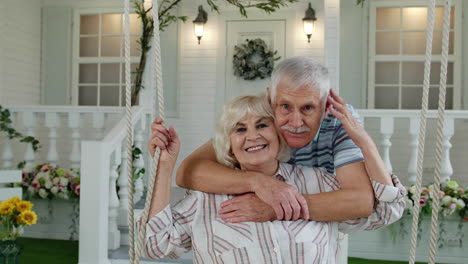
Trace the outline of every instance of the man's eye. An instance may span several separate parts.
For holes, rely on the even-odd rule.
[[[309,111],[313,109],[314,108],[310,105],[306,105],[306,107],[305,105],[303,109],[305,110],[303,111]]]
[[[241,133],[246,131],[246,128],[242,127],[240,127],[236,129],[235,132],[237,133]]]
[[[289,105],[285,104],[281,105],[281,108],[285,110],[288,110],[289,109]]]

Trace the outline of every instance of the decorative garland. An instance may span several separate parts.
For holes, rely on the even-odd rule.
[[[274,64],[274,61],[279,60],[281,57],[280,56],[276,57],[277,51],[273,51],[269,49],[266,43],[262,39],[258,38],[253,40],[246,39],[245,43],[234,47],[233,64],[234,71],[234,75],[241,77],[245,80],[254,80],[257,78],[263,79],[270,76],[272,72]]]

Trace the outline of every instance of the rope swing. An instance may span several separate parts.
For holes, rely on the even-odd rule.
[[[440,182],[442,158],[443,130],[445,118],[445,107],[446,85],[450,23],[450,18],[451,0],[445,0],[442,46],[442,57],[440,75],[440,80],[438,108],[436,148],[435,173],[434,178],[434,187],[432,195],[433,199],[432,210],[431,228],[429,250],[429,264],[434,264],[436,255],[438,234],[438,218],[440,203],[439,190],[440,192]],[[416,252],[418,227],[420,208],[419,200],[420,200],[423,165],[423,161],[428,105],[428,100],[432,51],[432,45],[434,26],[435,0],[431,0],[428,7],[428,16],[426,42],[425,64],[423,90],[422,105],[420,120],[417,168],[416,183],[416,188],[414,202],[410,254],[409,263],[414,264]]]
[[[145,206],[141,218],[141,227],[138,236],[138,243],[135,249],[135,241],[133,200],[134,192],[132,170],[132,153],[133,134],[131,116],[131,83],[130,60],[130,26],[129,22],[130,12],[130,0],[124,0],[125,64],[126,111],[127,131],[127,171],[129,191],[128,217],[130,246],[129,253],[131,264],[138,264],[143,246],[146,230],[146,226],[160,154],[160,148],[156,149],[151,168],[151,172],[148,182]],[[438,108],[436,157],[433,196],[432,222],[431,227],[430,240],[429,263],[434,264],[437,246],[438,232],[439,195],[442,157],[443,130],[445,117],[445,103],[449,37],[450,25],[450,12],[452,0],[446,0],[445,4],[442,45],[442,54]],[[430,79],[430,73],[432,54],[432,45],[434,26],[435,0],[430,0],[428,6],[428,23],[427,31],[422,106],[420,120],[416,182],[415,203],[413,209],[413,216],[409,262],[411,264],[415,263],[419,214],[420,210],[420,200],[424,150]],[[157,114],[164,119],[164,106],[160,43],[158,5],[158,0],[152,0],[152,12],[154,24],[153,47],[154,58],[151,74],[151,82],[148,86],[157,90],[154,94],[154,102],[158,100],[158,108],[154,107],[152,115],[154,119]]]

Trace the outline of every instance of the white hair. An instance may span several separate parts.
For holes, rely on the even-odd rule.
[[[275,98],[277,91],[277,87],[281,81],[286,82],[288,89],[298,89],[305,86],[309,86],[313,89],[319,89],[321,101],[324,107],[330,88],[330,82],[327,68],[316,60],[305,56],[298,56],[294,57],[288,58],[279,63],[272,72],[270,90],[271,101],[275,103]]]
[[[216,156],[219,163],[231,168],[240,167],[236,158],[232,152],[231,147],[230,137],[239,121],[240,121],[248,114],[260,117],[264,117],[270,119],[274,127],[274,113],[267,99],[266,95],[263,93],[259,95],[249,95],[239,96],[233,99],[224,105],[222,113],[217,123],[214,139],[212,143],[215,150]],[[277,159],[281,161],[287,161],[290,156],[290,149],[286,142],[282,137],[281,133],[277,133],[279,140],[279,149]]]

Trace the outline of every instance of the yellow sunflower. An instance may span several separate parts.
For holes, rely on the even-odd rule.
[[[37,216],[34,212],[30,211],[27,211],[23,212],[19,215],[21,223],[28,225],[36,224],[37,220]]]
[[[31,202],[27,201],[19,201],[16,206],[16,210],[21,213],[21,212],[30,211],[32,209],[33,205]]]
[[[18,197],[13,197],[9,199],[4,202],[9,203],[15,206],[21,201],[23,201]]]
[[[7,215],[11,214],[15,207],[15,206],[10,203],[9,203],[6,201],[5,201],[0,204],[0,215]]]

